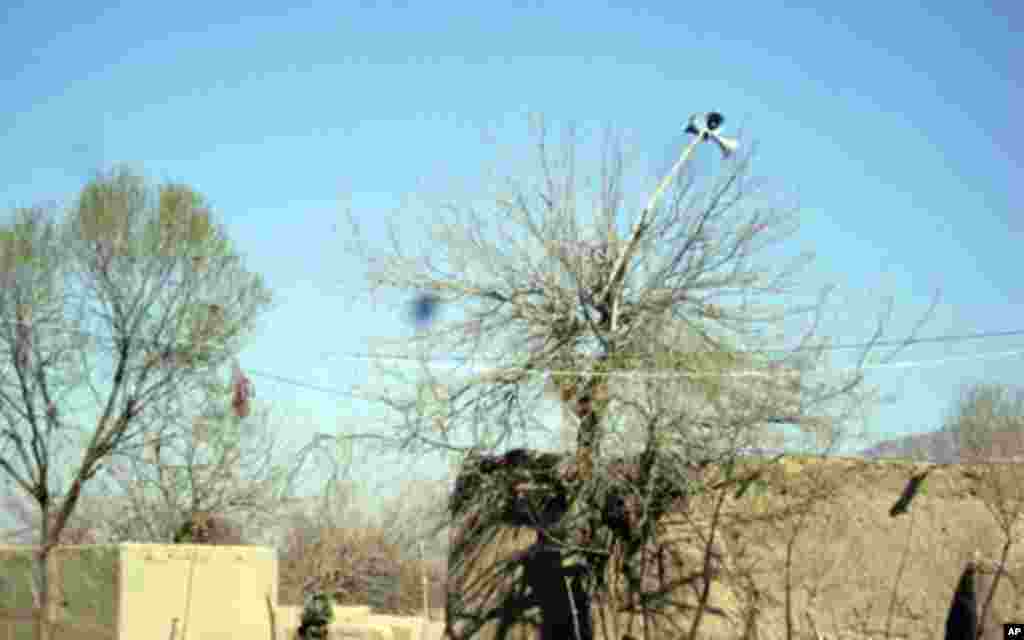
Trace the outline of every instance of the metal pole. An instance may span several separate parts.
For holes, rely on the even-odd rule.
[[[622,279],[626,265],[648,223],[648,218],[660,195],[677,174],[697,146],[706,139],[703,133],[698,135],[684,150],[675,164],[652,194],[641,214],[640,218],[633,227],[631,235],[624,249],[617,258],[607,285],[600,295],[599,300],[606,301],[609,295]],[[613,331],[615,322],[613,313]]]
[[[705,140],[705,135],[702,134],[697,136],[683,152],[671,170],[665,177],[651,196],[644,210],[644,215],[654,207],[662,192],[676,175],[696,147]]]

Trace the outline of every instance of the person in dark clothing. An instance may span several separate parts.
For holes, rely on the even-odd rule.
[[[947,618],[945,640],[976,640],[978,631],[977,598],[975,585],[976,565],[970,561],[962,574],[953,597]]]

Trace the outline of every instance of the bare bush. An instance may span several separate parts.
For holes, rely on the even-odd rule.
[[[193,514],[182,523],[175,534],[173,542],[177,544],[237,545],[244,544],[241,527],[223,516],[205,511],[201,511]]]
[[[329,595],[339,604],[358,605],[369,604],[380,612],[401,615],[418,615],[422,612],[421,565],[415,558],[404,557],[396,546],[387,542],[385,531],[368,527],[345,527],[317,526],[301,520],[293,523],[288,540],[280,555],[279,562],[281,581],[278,598],[282,604],[301,604],[308,593],[323,592]],[[436,568],[433,579],[440,577]],[[386,584],[386,589],[376,588]]]

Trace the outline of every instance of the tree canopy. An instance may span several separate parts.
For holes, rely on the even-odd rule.
[[[411,255],[392,225],[390,246],[371,249],[356,242],[353,247],[366,264],[368,289],[376,297],[396,292],[403,301],[429,295],[446,313],[404,340],[408,355],[422,363],[419,380],[408,386],[397,373],[394,387],[366,394],[398,417],[382,441],[408,454],[446,450],[465,460],[460,478],[475,506],[458,514],[461,540],[449,561],[461,575],[453,589],[468,623],[467,637],[489,619],[468,589],[486,600],[515,567],[491,568],[477,551],[493,543],[496,526],[519,523],[511,505],[530,489],[508,468],[510,459],[545,461],[546,455],[514,455],[549,429],[539,417],[543,398],[553,396],[571,414],[576,437],[572,464],[559,467],[571,485],[566,516],[539,528],[540,538],[583,553],[591,576],[604,573],[612,544],[625,549],[626,565],[641,559],[656,536],[662,505],[655,495],[688,495],[701,486],[692,476],[693,463],[713,463],[728,470],[751,450],[782,448],[793,433],[808,437],[818,452],[834,448],[846,425],[869,409],[875,395],[864,383],[863,363],[885,331],[880,320],[852,371],[829,370],[829,341],[819,327],[827,291],[816,304],[801,304],[800,272],[809,256],[785,251],[797,227],[799,209],[752,175],[752,145],[722,161],[718,174],[699,186],[692,174],[676,173],[694,147],[689,146],[652,195],[636,203],[626,196],[626,158],[619,138],[610,132],[604,139],[595,181],[584,177],[576,158],[580,141],[576,128],[568,127],[554,150],[543,119],[534,120],[537,172],[509,178],[469,204],[443,202],[420,226],[428,235],[421,251]],[[644,532],[636,538],[617,536],[602,513],[622,481],[615,469],[624,464],[634,469],[624,490],[637,498],[634,523]],[[465,363],[453,370],[432,366],[438,359]],[[472,481],[489,466],[498,481]],[[604,588],[596,576],[585,588],[596,594]],[[727,472],[733,486],[750,480]],[[654,603],[655,592],[633,593]],[[354,219],[352,238],[362,237]]]
[[[139,174],[122,167],[89,181],[66,212],[53,207],[18,208],[0,232],[0,276],[5,282],[0,294],[0,473],[39,508],[41,559],[43,563],[75,510],[84,487],[114,458],[137,455],[155,424],[188,424],[196,411],[198,397],[233,363],[260,316],[271,305],[271,295],[260,276],[246,269],[205,198],[185,184],[151,185]],[[43,571],[42,593],[48,593]],[[219,400],[230,407],[230,396]]]

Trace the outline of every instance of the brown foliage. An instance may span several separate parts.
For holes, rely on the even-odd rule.
[[[569,494],[578,489],[578,465],[572,455],[544,453],[522,449],[513,449],[502,455],[483,455],[471,459],[458,476],[450,504],[452,515],[457,517],[470,510],[479,511],[482,507],[492,519],[511,526],[548,526],[563,517],[571,501]],[[645,486],[641,459],[637,457],[616,459],[608,463],[604,470],[600,489],[591,497],[597,501],[603,524],[616,532],[622,540],[627,540],[640,522],[642,491],[636,488]],[[667,480],[654,487],[654,497],[658,498],[649,506],[655,519],[683,498],[677,487]]]
[[[237,417],[242,418],[248,417],[251,411],[250,406],[251,397],[253,394],[253,386],[249,378],[244,374],[237,361],[236,361],[233,367],[232,392],[232,408]]]
[[[585,536],[599,548],[617,548],[620,552],[616,567],[634,590],[641,589],[650,596],[659,586],[647,584],[636,570],[637,561],[651,567],[652,536],[663,515],[683,509],[685,496],[678,479],[656,476],[653,485],[647,482],[648,467],[643,457],[620,458],[607,463],[593,484],[581,484],[575,456],[514,449],[502,455],[474,456],[460,471],[450,505],[454,520],[449,565],[453,572],[448,617],[453,637],[472,637],[489,617],[498,616],[497,638],[506,631],[535,624],[542,639],[568,637],[591,638],[593,630],[590,601],[605,589],[608,560],[603,554],[586,552],[583,560],[570,560],[566,550],[549,542],[568,534],[570,544]],[[582,500],[591,506],[585,510],[597,520],[568,522],[570,505]],[[523,549],[518,533],[519,526],[537,530],[531,546]],[[511,555],[491,557],[509,542]],[[529,610],[540,607],[539,619]]]
[[[318,526],[306,517],[297,517],[290,528],[287,539],[279,556],[280,585],[279,600],[280,604],[300,605],[305,594],[316,589],[330,593],[338,604],[360,605],[369,603],[380,613],[399,615],[420,615],[422,611],[422,566],[417,559],[407,557],[398,546],[387,540],[387,532],[378,527],[364,526],[360,527]],[[442,601],[444,590],[444,568],[435,562],[428,566],[429,600],[435,606]],[[374,591],[374,583],[394,581],[395,587],[382,594]]]
[[[224,517],[205,511],[198,511],[184,521],[175,535],[174,544],[244,545],[240,527],[235,523]]]

